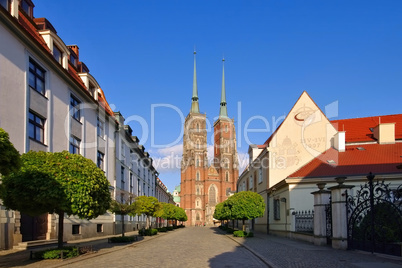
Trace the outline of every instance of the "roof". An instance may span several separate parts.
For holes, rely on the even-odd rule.
[[[396,123],[395,128],[395,139],[402,139],[402,114],[398,114],[394,115],[390,115],[370,117],[360,118],[347,119],[335,120],[331,121],[332,125],[339,131],[346,131],[345,135],[346,143],[376,141],[376,139],[374,139],[372,131],[369,129],[376,127],[380,123]]]
[[[289,176],[288,178],[303,177],[324,177],[343,176],[364,175],[370,172],[377,174],[389,174],[402,173],[402,170],[396,167],[402,163],[402,143],[397,143],[393,144],[370,144],[355,146],[347,146],[345,152],[339,152],[335,149],[331,148]],[[329,164],[330,159],[336,162],[333,164]]]

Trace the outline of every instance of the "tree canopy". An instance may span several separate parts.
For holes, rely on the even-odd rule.
[[[155,214],[156,217],[160,217],[164,219],[171,220],[183,221],[187,221],[187,216],[184,210],[185,209],[183,209],[172,204],[168,203],[161,202],[160,204],[160,208]]]
[[[156,197],[150,196],[140,196],[135,198],[134,207],[134,212],[136,212],[131,214],[141,215],[143,214],[147,216],[146,221],[146,227],[148,230],[149,226],[149,217],[155,216],[155,213],[160,209],[160,205]]]
[[[8,133],[1,128],[0,129],[0,174],[4,176],[8,175],[12,172],[14,172],[18,171],[21,165],[20,156],[19,152],[17,151],[11,142],[10,142]]]
[[[35,152],[31,151],[21,156],[22,164],[21,169],[17,172],[4,177],[0,186],[0,192],[4,205],[9,209],[17,210],[32,216],[39,215],[47,212],[59,214],[59,246],[62,239],[64,212],[68,215],[75,215],[83,219],[92,219],[105,213],[110,207],[111,198],[109,190],[109,183],[102,170],[97,167],[94,162],[80,155],[75,154],[71,154],[66,151],[54,153],[48,152]]]
[[[265,206],[264,200],[259,194],[249,191],[242,191],[231,196],[226,200],[216,205],[213,217],[219,220],[245,220],[252,219],[264,216]]]
[[[115,214],[123,216],[122,217],[122,235],[124,238],[125,234],[124,217],[125,215],[134,214],[135,212],[135,204],[133,203],[124,203],[113,200],[111,201],[110,211]]]

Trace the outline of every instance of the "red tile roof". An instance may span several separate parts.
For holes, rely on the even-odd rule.
[[[335,149],[331,148],[324,153],[307,164],[289,176],[289,178],[302,177],[326,177],[341,176],[364,175],[372,172],[375,174],[383,174],[402,173],[402,170],[397,168],[397,166],[402,164],[402,143],[398,143],[394,144],[386,144],[382,145],[378,144],[374,144],[358,145],[365,150],[358,150],[356,146],[347,146],[345,152],[339,152]],[[329,164],[327,160],[333,160],[336,164]]]
[[[46,43],[40,34],[38,33],[36,24],[29,18],[27,17],[26,16],[23,12],[19,11],[19,15],[18,20],[22,27],[26,29],[33,38],[39,43],[41,47],[48,51],[50,54],[51,52]]]
[[[370,129],[375,127],[380,123],[396,123],[395,128],[395,139],[402,139],[402,114],[397,114],[395,115],[389,115],[372,117],[358,118],[337,120],[331,121],[334,127],[339,131],[346,131],[346,143],[358,142],[375,141],[373,134]]]
[[[99,87],[100,92],[98,94],[98,101],[101,107],[103,107],[108,114],[113,117],[114,117],[114,113],[112,109],[110,107],[105,97],[105,95],[102,89],[100,88]]]

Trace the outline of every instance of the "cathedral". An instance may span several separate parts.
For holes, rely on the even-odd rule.
[[[198,95],[196,69],[196,54],[194,51],[194,66],[193,89],[191,109],[185,120],[184,126],[183,143],[183,153],[181,167],[181,182],[180,205],[186,212],[188,218],[187,225],[213,225],[213,215],[216,204],[224,201],[228,198],[230,193],[236,191],[236,182],[238,178],[238,163],[234,119],[230,119],[227,114],[224,65],[222,71],[222,88],[219,117],[214,123],[214,159],[209,163],[207,155],[207,143],[206,114],[200,114]]]

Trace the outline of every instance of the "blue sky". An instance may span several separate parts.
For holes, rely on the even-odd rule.
[[[161,1],[59,1],[43,0],[35,2],[34,17],[45,17],[51,22],[66,45],[77,44],[80,49],[80,60],[86,64],[105,92],[108,102],[130,120],[129,124],[154,159],[160,161],[172,161],[172,151],[180,158],[182,122],[181,114],[187,116],[191,104],[194,46],[197,52],[197,74],[200,109],[212,124],[219,111],[222,69],[222,57],[225,57],[225,71],[228,109],[229,117],[235,118],[239,155],[244,156],[248,148],[248,143],[262,144],[272,132],[276,121],[288,112],[305,89],[323,111],[326,106],[337,101],[337,112],[332,114],[332,119],[361,117],[401,113],[402,77],[402,1],[309,1],[291,0],[273,1],[269,0],[247,1]],[[177,168],[159,166],[160,177],[170,190],[180,183],[180,173]],[[270,130],[244,135],[245,126],[255,129],[266,128],[262,118],[269,123]],[[208,132],[210,145],[212,132]]]

